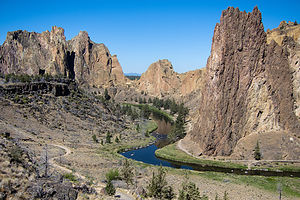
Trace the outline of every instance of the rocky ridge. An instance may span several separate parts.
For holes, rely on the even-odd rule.
[[[141,77],[138,82],[138,86],[139,90],[142,90],[147,92],[152,95],[157,96],[161,96],[165,94],[169,94],[174,92],[174,90],[181,86],[179,75],[175,72],[171,63],[166,59],[162,60],[160,60],[150,65],[145,73],[142,74]]]
[[[63,28],[53,26],[51,32],[47,31],[40,33],[30,32],[18,30],[20,31],[9,32],[5,41],[0,48],[0,73],[5,74],[13,73],[20,74],[38,75],[39,74],[61,75],[66,76],[77,81],[82,85],[93,86],[97,87],[125,83],[127,80],[117,59],[116,56],[112,56],[107,48],[104,44],[98,44],[91,41],[86,31],[81,32],[70,41],[66,41]]]
[[[249,152],[253,151],[254,145],[250,141],[248,145],[244,145],[247,138],[255,133],[257,135],[256,140],[265,145],[265,149],[269,149],[267,140],[260,138],[261,133],[271,135],[283,132],[290,135],[296,146],[299,142],[300,125],[295,114],[294,109],[295,94],[293,88],[293,81],[291,69],[289,61],[289,54],[287,48],[279,46],[276,42],[267,43],[267,37],[261,19],[261,14],[257,7],[250,13],[242,12],[237,8],[230,8],[222,12],[220,22],[216,26],[214,32],[211,54],[207,62],[205,79],[203,88],[201,88],[201,95],[199,112],[197,121],[193,129],[184,140],[189,141],[193,141],[194,153],[198,154],[203,153],[207,155],[222,156],[227,156],[232,155],[238,158],[246,158],[242,151],[237,151],[241,145]],[[299,153],[292,153],[281,151],[279,157],[282,159],[299,159]],[[277,141],[276,145],[285,145],[281,141]],[[243,138],[243,142],[239,141]]]
[[[199,93],[199,90],[202,85],[202,82],[205,69],[199,69],[181,74],[175,72],[173,67],[170,61],[166,59],[160,60],[154,63],[149,66],[145,73],[143,73],[141,77],[137,83],[138,90],[147,92],[150,95],[158,97],[169,97],[174,98],[178,100],[183,100],[192,107],[195,107],[189,104],[189,100],[193,100],[190,98],[184,98],[186,97],[195,96],[194,93]]]

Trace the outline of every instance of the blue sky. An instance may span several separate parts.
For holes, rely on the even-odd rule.
[[[84,30],[88,32],[92,41],[99,43],[104,43],[109,49],[112,54],[117,54],[120,63],[124,72],[134,72],[141,73],[145,71],[150,64],[160,59],[169,59],[173,64],[175,71],[180,73],[200,68],[205,67],[207,59],[210,53],[211,42],[215,25],[219,21],[222,11],[229,6],[237,7],[250,13],[257,4],[262,13],[265,30],[276,28],[282,20],[300,22],[300,1],[294,0],[277,1],[261,0],[173,0],[127,0],[69,1],[57,0],[47,1],[23,1],[0,0],[1,9],[0,16],[0,44],[4,42],[7,32],[21,29],[36,32],[42,32],[46,30],[50,30],[53,25],[64,27],[67,40],[77,35],[80,30]]]

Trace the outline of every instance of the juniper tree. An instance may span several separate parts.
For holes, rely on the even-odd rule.
[[[255,148],[254,151],[254,156],[255,160],[261,160],[261,154],[258,140]]]
[[[123,163],[123,165],[121,169],[121,176],[124,181],[128,184],[126,185],[133,184],[134,170],[134,169],[131,164],[129,160],[128,159],[124,159],[126,160]]]
[[[148,186],[147,187],[149,196],[152,197],[159,199],[172,199],[176,196],[175,195],[171,186],[168,186],[168,184],[166,180],[166,173],[164,169],[160,166],[157,172],[157,175],[154,171],[152,177],[152,178]]]

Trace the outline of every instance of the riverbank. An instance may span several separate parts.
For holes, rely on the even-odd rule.
[[[237,169],[247,169],[247,166],[245,165],[238,164],[229,162],[225,162],[210,160],[206,160],[194,158],[193,156],[189,155],[182,151],[177,148],[177,143],[174,143],[157,150],[155,153],[156,156],[163,159],[171,160],[179,162],[188,164],[192,164],[206,166],[210,166],[226,168]]]
[[[278,193],[278,187],[282,188],[283,193],[291,197],[300,197],[300,179],[298,178],[283,177],[277,176],[268,177],[264,176],[258,176],[240,175],[229,173],[223,173],[207,171],[203,172],[191,171],[190,173],[195,175],[195,177],[201,177],[223,183],[225,182],[232,183],[239,185],[249,185],[259,189],[265,190],[274,193]],[[163,159],[175,161],[188,164],[193,164],[206,166],[223,167],[234,169],[247,169],[247,166],[234,163],[217,161],[209,160],[201,160],[185,153],[177,148],[177,143],[175,143],[158,150],[155,153],[156,156]],[[174,169],[170,169],[169,171],[174,174],[180,173],[179,174],[183,173],[182,170]]]

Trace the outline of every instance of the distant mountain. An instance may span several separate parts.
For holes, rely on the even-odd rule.
[[[125,76],[141,76],[141,74],[137,73],[124,73]]]

